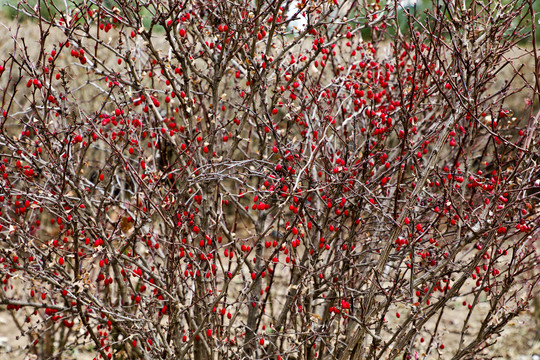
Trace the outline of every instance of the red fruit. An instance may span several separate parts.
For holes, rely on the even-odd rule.
[[[212,329],[208,329],[207,331],[206,329],[206,333],[207,337],[211,337],[212,335]]]
[[[64,258],[62,257],[60,257],[58,261],[59,265],[63,265],[64,263]]]
[[[184,30],[183,28],[179,30],[179,32],[180,36],[185,37],[186,31],[185,33],[185,28]]]

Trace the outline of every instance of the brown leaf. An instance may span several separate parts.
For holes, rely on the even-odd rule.
[[[123,217],[122,218],[120,224],[120,228],[123,233],[126,233],[133,228],[133,222],[129,220],[129,217],[127,216]]]

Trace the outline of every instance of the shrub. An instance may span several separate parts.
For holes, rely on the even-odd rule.
[[[457,2],[434,3],[422,21],[397,3],[322,1],[173,1],[119,1],[116,7],[98,2],[75,2],[59,13],[51,2],[42,2],[41,12],[49,7],[50,21],[20,1],[18,11],[34,19],[34,24],[10,28],[11,52],[2,59],[0,150],[1,193],[0,303],[26,320],[21,330],[30,338],[28,350],[41,358],[56,358],[74,349],[89,348],[98,358],[281,359],[472,358],[486,349],[533,297],[538,277],[537,261],[540,113],[532,113],[540,98],[538,76],[516,88],[514,79],[528,79],[515,64],[523,58],[538,65],[532,2],[472,2],[468,8]],[[519,91],[529,115],[515,118],[505,100]],[[501,87],[494,86],[501,69],[514,69]],[[529,38],[533,48],[516,52],[516,44]],[[400,15],[406,16],[407,32],[399,31]],[[464,316],[453,322],[456,306]]]

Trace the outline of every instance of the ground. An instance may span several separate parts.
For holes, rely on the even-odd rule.
[[[533,310],[523,313],[511,323],[505,330],[502,335],[488,352],[491,358],[506,360],[540,360],[540,342],[537,336],[536,327]],[[9,312],[3,309],[0,313],[0,360],[15,360],[32,359],[32,357],[25,357],[25,352],[24,348],[27,343],[28,338],[21,335]],[[94,358],[95,354],[89,351],[82,350],[69,355],[62,358],[65,360],[75,359],[80,360],[90,360]],[[465,316],[464,311],[459,311],[460,307],[456,306],[451,316],[446,316],[445,318],[454,320],[444,320],[449,321],[458,322]],[[459,338],[457,333],[449,333],[444,336],[448,345],[448,351],[457,343]],[[447,328],[452,328],[452,326],[443,326],[442,329]],[[442,352],[442,359],[445,359],[444,352]]]

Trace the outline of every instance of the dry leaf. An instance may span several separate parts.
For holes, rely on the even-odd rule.
[[[127,216],[121,218],[120,227],[121,230],[124,234],[129,232],[133,227],[134,226],[132,221],[128,220],[131,218]]]

